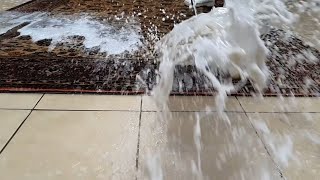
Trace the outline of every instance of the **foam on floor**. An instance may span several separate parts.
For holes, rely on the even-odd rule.
[[[84,37],[84,46],[89,49],[98,47],[100,52],[106,52],[108,55],[119,54],[126,52],[137,51],[142,44],[142,37],[140,34],[141,30],[139,25],[134,20],[130,19],[125,23],[114,25],[107,22],[94,20],[94,17],[87,15],[82,15],[78,17],[64,16],[53,16],[43,13],[33,13],[31,14],[9,14],[6,16],[1,16],[0,18],[4,20],[3,27],[0,27],[0,34],[2,34],[16,26],[25,22],[29,22],[31,23],[17,31],[20,32],[20,36],[30,36],[34,42],[46,39],[52,39],[49,49],[50,50],[54,49],[58,43],[72,43],[72,38],[70,37],[79,36]]]

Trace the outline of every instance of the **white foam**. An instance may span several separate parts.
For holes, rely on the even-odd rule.
[[[142,43],[141,41],[142,37],[140,34],[141,30],[139,25],[133,21],[134,20],[116,26],[106,22],[97,21],[92,17],[88,15],[81,15],[80,17],[62,16],[52,16],[42,13],[42,14],[36,13],[38,14],[29,14],[23,15],[11,21],[9,17],[6,24],[10,24],[4,28],[0,29],[0,34],[15,26],[27,22],[31,22],[30,24],[18,30],[20,32],[20,36],[30,36],[34,42],[46,39],[52,39],[51,45],[48,50],[54,49],[58,43],[72,43],[70,37],[75,36],[81,36],[85,38],[83,44],[88,49],[96,47],[100,48],[100,52],[105,52],[109,55],[114,54],[120,54],[126,51],[132,52],[138,50]]]

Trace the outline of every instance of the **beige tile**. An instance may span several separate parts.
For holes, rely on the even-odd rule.
[[[9,145],[1,155],[0,162],[0,172],[2,179],[18,180],[21,179],[28,180],[59,179],[132,179],[135,175],[135,163],[138,134],[139,112],[98,112],[88,111],[84,112],[74,111],[70,112],[66,111],[49,112],[45,111],[34,111],[26,121]]]
[[[26,118],[30,111],[28,110],[0,110],[0,151],[14,133],[19,126],[25,118]]]
[[[124,96],[102,95],[78,95],[56,94],[46,94],[41,101],[37,106],[36,109],[51,109],[74,110],[121,110],[140,111],[141,101],[141,96]]]
[[[36,104],[40,98],[41,98],[42,94],[29,94],[11,93],[0,93],[0,108],[17,109],[32,109]]]
[[[215,103],[215,97],[213,96],[171,96],[168,103],[170,111],[216,111],[217,109]],[[142,109],[144,111],[157,111],[157,108],[151,96],[143,96]],[[243,111],[239,103],[235,97],[229,97],[226,104],[226,110],[229,111],[234,111],[241,112]]]
[[[238,99],[243,107],[245,111],[250,112],[320,112],[320,98],[312,97],[314,98],[300,97],[295,97],[297,98],[289,97],[285,98],[269,97],[265,97],[264,99],[248,97],[238,97]]]
[[[1,0],[0,7],[0,11],[4,11],[19,5],[27,2],[31,0]]]
[[[288,179],[298,180],[303,179],[317,179],[320,175],[320,155],[319,157],[320,149],[320,114],[314,113],[307,114],[293,113],[278,113],[274,114],[268,113],[261,113],[259,114],[248,114],[251,120],[270,151],[274,159],[280,166],[283,170],[285,177]]]
[[[140,143],[139,168],[139,175],[141,179],[149,179],[155,173],[162,171],[163,179],[199,179],[201,178],[193,173],[192,163],[194,162],[196,167],[199,167],[198,162],[202,168],[195,168],[201,170],[204,179],[241,179],[240,177],[247,179],[262,179],[262,176],[270,175],[272,179],[280,179],[280,175],[276,169],[251,125],[246,117],[244,113],[228,113],[230,124],[222,118],[218,118],[216,113],[201,113],[181,112],[173,113],[171,118],[163,120],[156,112],[147,112],[142,113]],[[194,136],[195,125],[197,121],[197,116],[199,117],[201,136]],[[196,143],[196,137],[200,137],[201,150],[197,152]],[[198,152],[200,152],[200,161],[198,161]]]

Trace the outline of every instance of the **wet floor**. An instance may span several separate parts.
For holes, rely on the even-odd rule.
[[[244,97],[233,97],[228,100],[226,110],[229,117],[230,123],[218,118],[213,105],[214,99],[206,97],[178,97],[170,99],[170,110],[175,111],[170,119],[163,124],[157,113],[154,105],[148,96],[104,96],[84,95],[22,94],[0,94],[0,174],[6,179],[77,179],[81,178],[92,179],[137,179],[149,179],[149,175],[156,171],[155,177],[166,179],[237,179],[255,177],[254,179],[264,179],[260,175],[274,179],[304,179],[309,180],[318,179],[320,174],[319,139],[320,100],[316,98],[297,98],[294,102],[290,99],[266,98],[263,102]],[[17,66],[6,66],[7,69],[26,69],[28,73],[21,76],[25,77],[33,72],[40,72],[38,62],[30,69],[31,64],[27,62],[22,66],[22,58],[29,57],[48,57],[40,53],[30,56],[34,49],[28,49],[28,54],[13,62],[18,62]],[[110,8],[104,3],[111,2],[107,0],[78,1],[74,0],[69,6],[78,6],[78,11],[89,11],[90,6],[94,12],[98,7]],[[318,27],[306,17],[302,22],[297,31],[301,37],[312,40],[312,30]],[[61,72],[55,70],[62,67],[57,65],[59,60],[46,63],[52,59],[39,59],[42,65],[51,69],[45,69],[48,77],[56,73],[59,81],[53,83],[62,83]],[[196,115],[200,116],[201,137],[193,136],[196,122]],[[79,68],[79,74],[87,69],[90,72],[94,71],[86,65],[69,70],[75,74]],[[8,53],[10,48],[23,45],[12,41],[2,53]],[[8,56],[2,57],[6,65],[10,64],[6,58],[15,55],[20,51],[13,51]],[[35,48],[42,48],[46,54],[47,48],[43,43],[33,44]],[[19,42],[24,42],[26,47],[30,48],[30,39],[19,38]],[[11,1],[1,0],[1,5],[17,2],[21,3],[26,1]],[[200,139],[201,154],[196,147],[196,138]],[[63,63],[67,66],[79,63],[72,61],[74,63]],[[292,138],[287,145],[286,135]],[[91,79],[93,84],[97,83],[96,79]],[[90,4],[80,6],[80,2]],[[165,26],[171,23],[163,22]],[[47,76],[39,75],[42,79]],[[47,53],[50,58],[52,53]]]
[[[320,12],[315,12],[311,13],[300,13],[300,18],[294,29],[295,33],[297,33],[303,41],[310,43],[317,49],[320,50],[320,43],[319,39],[320,35]]]
[[[233,179],[238,180],[242,178],[248,180],[284,179],[295,180],[317,180],[320,174],[320,159],[319,155],[320,141],[320,100],[313,98],[296,98],[294,105],[291,98],[267,98],[261,101],[246,97],[233,97],[228,100],[226,110],[230,121],[230,125],[220,119],[214,111],[214,97],[170,97],[170,110],[175,111],[167,121],[162,121],[151,99],[146,96],[65,95],[43,94],[0,94],[0,172],[2,179],[24,179],[28,180],[41,179],[134,179],[142,180],[151,179],[149,175],[154,172],[154,176],[164,179],[197,179],[202,173],[203,179]],[[198,161],[198,155],[194,140],[194,129],[197,113],[200,117],[199,126],[201,130],[201,146],[200,161]],[[292,138],[287,165],[282,162],[286,160],[287,150],[286,135]],[[209,105],[213,109],[206,109]],[[193,170],[199,171],[195,175]]]

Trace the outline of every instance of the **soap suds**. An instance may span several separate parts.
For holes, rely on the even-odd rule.
[[[108,55],[119,54],[126,52],[132,52],[138,50],[142,45],[142,37],[140,34],[141,30],[140,25],[130,18],[126,23],[112,24],[108,22],[95,20],[94,17],[87,15],[81,15],[80,17],[62,16],[53,16],[43,13],[21,14],[14,14],[2,15],[4,22],[4,26],[0,28],[0,34],[4,33],[16,26],[29,21],[30,23],[17,31],[20,32],[20,36],[30,36],[34,42],[46,39],[52,39],[51,44],[49,47],[49,51],[54,49],[58,43],[72,43],[72,37],[77,36],[84,37],[84,45],[86,49],[99,48],[99,52],[106,52]]]

